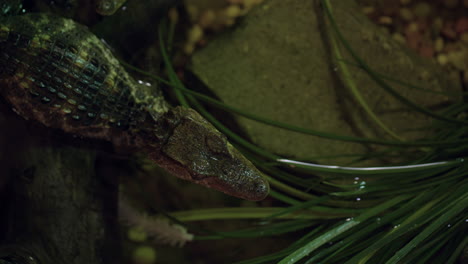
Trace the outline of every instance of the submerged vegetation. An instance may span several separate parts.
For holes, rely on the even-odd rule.
[[[433,92],[421,87],[398,80],[375,71],[357,55],[341,33],[334,19],[333,7],[328,0],[322,0],[321,3],[334,58],[346,84],[359,103],[356,107],[362,107],[374,122],[389,134],[390,139],[355,137],[311,130],[272,120],[232,107],[204,94],[188,89],[178,77],[172,65],[167,42],[170,26],[160,26],[160,45],[168,80],[152,77],[172,88],[180,104],[194,108],[219,129],[253,161],[255,165],[268,175],[272,188],[271,195],[279,206],[258,208],[243,207],[180,211],[170,213],[172,217],[191,226],[190,221],[212,220],[257,219],[256,224],[250,228],[225,232],[211,231],[196,234],[194,240],[214,240],[226,238],[243,238],[276,237],[301,234],[299,238],[283,249],[270,254],[237,262],[242,264],[269,263],[455,263],[466,259],[468,223],[468,165],[466,159],[468,145],[467,132],[466,105],[463,101],[453,103],[442,111],[435,112],[411,101],[391,87],[397,83],[412,89],[419,89],[422,93]],[[355,161],[395,155],[414,158],[397,164],[379,167],[352,167],[325,165],[287,159],[266,150],[250,142],[230,129],[207,110],[206,105],[276,127],[328,139],[386,146],[383,150],[371,154],[355,155]],[[384,124],[361,97],[348,72],[349,67],[358,67],[390,94],[414,110],[433,118],[432,137],[418,140],[404,140]],[[347,61],[342,58],[342,52],[351,54],[355,61]]]
[[[158,43],[166,75],[160,78],[122,61],[129,70],[154,80],[166,88],[167,92],[174,95],[180,105],[195,109],[208,120],[266,175],[271,186],[270,197],[263,203],[231,203],[226,207],[195,209],[179,206],[171,212],[153,206],[159,215],[155,217],[142,214],[130,205],[155,194],[140,192],[138,197],[127,197],[119,203],[121,223],[129,225],[128,241],[146,243],[148,237],[173,246],[186,246],[201,241],[214,244],[221,240],[230,240],[240,244],[248,240],[250,248],[259,249],[264,238],[280,240],[275,247],[255,251],[256,257],[246,256],[232,261],[227,255],[224,263],[250,264],[275,263],[285,264],[308,263],[461,263],[468,260],[468,137],[466,93],[434,91],[377,71],[356,52],[336,23],[333,0],[319,0],[330,53],[336,67],[336,73],[355,100],[356,104],[379,129],[385,132],[385,138],[357,136],[321,131],[277,121],[227,104],[212,96],[190,88],[180,77],[179,69],[174,64],[175,21],[164,20],[159,27]],[[358,154],[332,154],[311,159],[296,160],[270,151],[254,143],[214,114],[212,110],[245,118],[274,127],[328,140],[357,143],[370,147],[374,152]],[[431,118],[431,126],[420,129],[432,131],[425,138],[409,140],[391,128],[371,107],[354,81],[351,71],[356,69],[367,74],[379,87],[414,111]],[[418,104],[398,92],[396,85],[419,91],[421,95],[440,94],[456,99],[437,111]],[[138,263],[159,263],[157,255],[151,247],[142,247],[134,253]],[[344,165],[318,163],[331,157],[350,157],[350,162]],[[370,167],[357,166],[368,160],[386,160],[387,164]],[[232,25],[234,19],[244,14],[231,9],[232,15],[223,25]],[[124,175],[134,164],[127,164],[112,171]],[[193,53],[196,41],[182,47],[185,55]],[[125,181],[144,185],[137,176]],[[174,194],[179,200],[191,200],[188,196]],[[135,186],[121,186],[124,193]],[[134,171],[146,171],[145,164]],[[222,225],[210,224],[223,221]]]

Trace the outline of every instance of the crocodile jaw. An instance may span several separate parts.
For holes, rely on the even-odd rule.
[[[268,195],[269,189],[268,182],[262,173],[248,160],[227,141],[226,137],[217,130],[194,110],[187,108],[177,107],[174,112],[178,119],[175,126],[162,147],[158,153],[153,153],[150,157],[159,165],[180,178],[191,181],[204,186],[221,191],[229,195],[249,200],[262,200]]]

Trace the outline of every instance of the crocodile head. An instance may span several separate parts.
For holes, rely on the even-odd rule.
[[[165,142],[159,152],[149,156],[154,160],[162,167],[179,177],[213,189],[221,191],[229,195],[249,200],[260,200],[266,197],[269,191],[269,187],[268,182],[261,172],[248,160],[227,141],[226,137],[215,128],[195,111],[188,108],[177,107],[170,110],[167,119],[171,120],[173,126],[171,134],[167,136]]]

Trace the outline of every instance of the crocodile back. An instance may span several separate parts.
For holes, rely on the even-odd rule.
[[[100,137],[101,130],[118,129],[125,131],[140,130],[166,112],[168,108],[158,88],[140,84],[128,75],[103,42],[94,35],[84,26],[67,19],[49,14],[32,14],[0,18],[0,93],[12,106],[17,113],[27,119],[34,119],[47,126],[61,129],[65,131],[85,136]]]
[[[174,107],[169,109],[162,96],[154,94],[153,87],[138,84],[124,70],[105,45],[84,27],[68,19],[45,14],[28,14],[28,15],[0,18],[0,94],[11,104],[18,114],[28,119],[36,120],[48,127],[53,127],[85,137],[93,137],[112,141],[116,147],[129,147],[144,152],[161,167],[179,177],[244,199],[257,200],[263,199],[268,193],[268,182],[252,163],[233,147],[220,132],[193,109],[182,107]]]

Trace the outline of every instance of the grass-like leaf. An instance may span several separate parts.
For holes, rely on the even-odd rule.
[[[167,80],[147,75],[172,88],[180,104],[194,108],[230,139],[257,167],[267,174],[272,187],[271,197],[279,201],[278,206],[259,208],[217,208],[174,212],[170,215],[181,221],[189,222],[209,220],[255,220],[252,227],[228,232],[218,231],[199,233],[194,239],[205,240],[228,238],[251,238],[269,236],[286,236],[291,232],[302,232],[303,236],[278,252],[239,262],[238,264],[281,263],[425,263],[429,260],[434,263],[454,263],[467,244],[466,233],[466,210],[468,203],[468,166],[465,160],[468,147],[468,122],[464,116],[468,106],[462,103],[455,103],[438,112],[433,112],[408,100],[391,87],[391,82],[424,92],[433,92],[376,72],[357,55],[340,32],[334,18],[330,0],[320,0],[332,31],[336,59],[339,63],[343,77],[359,103],[379,126],[393,136],[394,140],[356,137],[312,130],[275,121],[228,105],[209,96],[188,89],[178,77],[171,63],[165,28],[161,27],[159,32],[161,51],[167,74]],[[352,155],[356,162],[378,157],[409,157],[406,163],[377,167],[360,167],[327,165],[309,162],[331,157],[316,157],[299,161],[287,159],[260,147],[232,131],[206,109],[204,103],[236,115],[242,116],[272,126],[323,138],[367,144],[378,144],[388,147],[375,153]],[[350,65],[357,67],[368,73],[375,82],[392,95],[417,111],[433,117],[436,122],[429,129],[436,131],[435,136],[415,141],[404,141],[387,128],[370,109],[346,73]],[[339,46],[344,48],[355,61],[344,61]],[[146,75],[138,69],[132,69]]]

